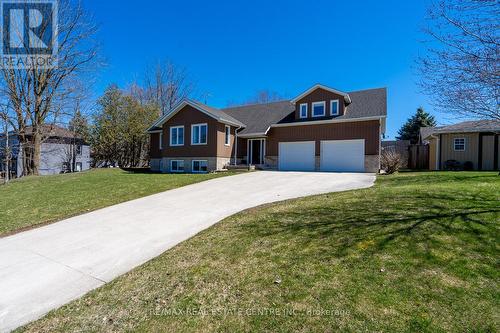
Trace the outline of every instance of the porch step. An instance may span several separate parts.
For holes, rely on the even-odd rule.
[[[255,170],[255,166],[253,165],[227,165],[226,168],[228,170]]]

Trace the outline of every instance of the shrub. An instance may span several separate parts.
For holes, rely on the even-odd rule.
[[[463,169],[466,171],[470,171],[474,170],[474,167],[473,162],[469,161],[466,161],[463,166]]]
[[[388,174],[392,174],[398,171],[402,166],[402,157],[395,149],[387,148],[383,150],[381,157],[381,166],[384,171]]]

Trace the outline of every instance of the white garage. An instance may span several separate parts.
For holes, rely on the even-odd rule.
[[[320,170],[327,172],[364,172],[365,170],[364,162],[365,158],[365,142],[364,138],[359,140],[343,140],[321,141],[320,162]]]
[[[286,171],[315,171],[315,141],[309,141],[307,142],[279,142],[279,170]]]

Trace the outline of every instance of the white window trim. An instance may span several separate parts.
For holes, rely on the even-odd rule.
[[[191,127],[191,145],[207,145],[208,143],[208,124],[206,123],[201,123],[197,124],[192,124]],[[194,143],[193,141],[194,127],[200,126],[200,127],[202,126],[205,125],[207,129],[207,133],[206,142],[204,143]],[[199,138],[201,142],[201,129],[199,133],[200,134]]]
[[[207,173],[208,171],[208,160],[192,160],[191,165],[191,172],[194,173]],[[207,165],[207,171],[195,171],[194,168],[194,163],[197,162],[205,162]]]
[[[163,150],[163,132],[160,132],[159,135],[159,149],[162,150]]]
[[[306,103],[301,103],[299,106],[299,118],[303,119],[308,117],[308,104]],[[305,106],[305,109],[306,113],[304,117],[302,114],[302,106]]]
[[[337,99],[335,100],[331,100],[330,103],[330,115],[335,116],[340,114],[340,110],[339,105],[340,107],[339,100]],[[337,112],[335,113],[333,113],[333,106],[336,102],[337,106]]]
[[[224,136],[224,142],[225,146],[230,146],[231,138],[231,127],[227,125],[225,125]],[[226,132],[229,128],[229,133],[227,136]],[[207,129],[207,135],[208,133],[208,127]]]
[[[185,133],[184,126],[174,126],[170,127],[170,138],[169,143],[170,141],[170,146],[184,146],[185,137]],[[182,128],[183,130],[183,143],[181,144],[173,144],[172,141],[172,133],[174,129],[179,129]]]
[[[175,173],[183,173],[186,171],[184,170],[173,170],[173,166],[172,168],[173,162],[178,162],[176,163],[182,162],[184,168],[184,160],[170,160],[170,172]]]
[[[319,102],[314,102],[312,103],[311,114],[312,117],[324,117],[326,112],[326,103],[325,101],[321,101]],[[322,105],[323,107],[323,114],[319,115],[315,115],[314,112],[314,107],[318,105]]]
[[[466,139],[462,137],[460,138],[454,138],[453,141],[454,151],[458,151],[462,152],[466,150]],[[465,148],[461,149],[456,149],[456,140],[463,140],[464,144],[463,142],[463,147]]]

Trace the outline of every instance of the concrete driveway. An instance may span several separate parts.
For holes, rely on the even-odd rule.
[[[8,331],[43,316],[47,312],[75,299],[143,263],[223,219],[242,210],[263,204],[293,198],[324,193],[369,187],[373,185],[376,176],[369,174],[349,174],[282,172],[262,171],[214,179],[116,205],[49,225],[0,239],[0,331]]]

